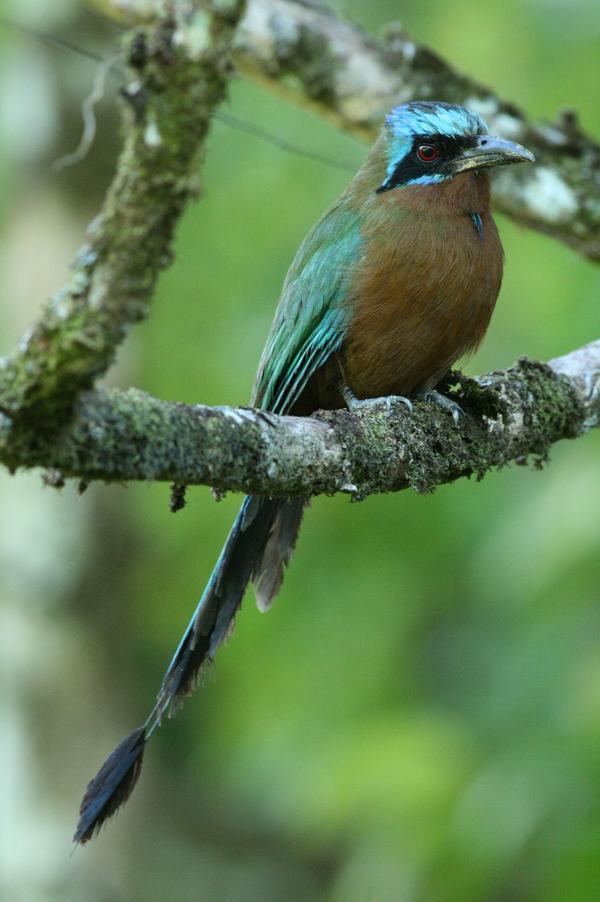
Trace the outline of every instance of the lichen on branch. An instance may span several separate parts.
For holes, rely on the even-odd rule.
[[[169,9],[153,26],[139,27],[123,39],[129,79],[123,90],[124,142],[116,173],[100,213],[88,228],[86,242],[77,254],[69,283],[45,305],[39,318],[12,356],[0,361],[0,411],[17,425],[32,419],[46,423],[67,412],[78,393],[92,386],[96,378],[106,371],[129,328],[146,316],[159,271],[170,263],[173,232],[188,200],[199,192],[198,160],[214,107],[223,99],[231,69],[230,46],[235,26],[244,6],[242,0],[215,0],[211,3],[166,4]]]
[[[448,412],[429,402],[416,402],[410,415],[401,402],[382,403],[354,414],[344,410],[319,412],[312,418],[277,416],[250,409],[177,404],[159,400],[137,390],[82,393],[76,403],[72,419],[59,433],[44,436],[34,429],[15,436],[8,422],[0,422],[0,461],[10,468],[42,466],[69,478],[112,481],[159,480],[180,484],[207,484],[220,491],[233,490],[272,496],[313,495],[343,491],[358,499],[374,493],[389,492],[411,487],[423,493],[464,476],[482,477],[489,470],[529,458],[536,464],[544,461],[552,444],[560,439],[573,438],[600,423],[600,345],[598,341],[547,365],[523,359],[514,368],[469,381],[459,376],[455,396],[464,408],[464,416],[457,427]]]

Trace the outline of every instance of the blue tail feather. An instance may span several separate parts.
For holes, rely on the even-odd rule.
[[[193,690],[205,662],[213,658],[228,630],[240,606],[247,586],[251,579],[258,559],[262,556],[279,508],[284,502],[277,499],[266,499],[248,496],[244,501],[201,598],[163,679],[157,702],[157,712],[159,717],[175,703],[181,700]]]
[[[74,841],[83,843],[93,836],[107,819],[127,800],[139,776],[145,744],[165,713],[172,711],[195,687],[205,665],[210,662],[230,629],[250,580],[258,583],[258,599],[266,593],[269,602],[280,586],[284,568],[293,550],[305,501],[301,499],[270,499],[249,496],[245,498],[205,589],[164,676],[155,706],[145,724],[120,743],[105,762],[95,778],[88,784]]]

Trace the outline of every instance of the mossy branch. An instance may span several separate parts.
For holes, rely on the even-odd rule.
[[[543,462],[553,442],[575,437],[600,423],[600,345],[600,340],[547,365],[522,358],[513,368],[473,380],[457,377],[456,398],[466,411],[457,427],[448,412],[429,402],[416,402],[410,415],[399,401],[352,413],[343,410],[319,412],[312,418],[280,417],[245,408],[192,406],[159,400],[136,390],[83,393],[76,402],[73,418],[59,433],[20,432],[15,436],[8,419],[0,420],[0,460],[10,468],[42,466],[82,480],[160,480],[183,484],[205,484],[220,489],[275,496],[312,495],[342,491],[358,499],[373,493],[396,491],[410,486],[423,493],[463,476],[481,477],[488,471],[515,461]]]
[[[246,409],[214,408],[168,403],[135,391],[91,392],[96,377],[106,371],[129,328],[145,316],[159,270],[168,263],[174,228],[189,198],[197,191],[197,163],[212,112],[225,93],[233,40],[240,58],[274,83],[285,83],[289,95],[307,98],[339,124],[369,136],[385,107],[407,96],[436,96],[465,101],[459,90],[475,92],[474,83],[451,73],[445,64],[395,31],[384,47],[313,2],[252,0],[241,26],[242,0],[174,0],[157,4],[161,18],[125,39],[130,78],[125,93],[125,142],[114,183],[78,257],[70,283],[48,305],[15,354],[0,364],[0,461],[9,468],[40,467],[55,471],[53,479],[167,480],[180,486],[198,484],[268,495],[308,495],[345,491],[357,498],[412,486],[421,492],[466,475],[478,475],[517,459],[543,460],[553,442],[578,435],[600,422],[600,341],[547,365],[523,360],[513,369],[477,380],[461,380],[455,391],[467,414],[458,428],[445,411],[419,402],[411,415],[393,402],[355,415],[346,411],[321,412],[310,418],[278,417]],[[585,235],[565,222],[562,233],[539,220],[530,223],[576,244],[593,257],[595,225],[583,216]],[[508,117],[518,123],[520,113],[488,95],[497,104],[494,126],[506,134]],[[528,206],[511,191],[517,217],[529,218]],[[565,143],[555,140],[556,165],[567,180],[561,156]],[[579,161],[578,176],[585,181],[590,172]],[[363,74],[357,82],[351,71],[357,64]]]
[[[45,306],[34,328],[25,336],[14,356],[0,361],[0,411],[17,423],[51,421],[68,412],[77,393],[91,387],[97,377],[106,371],[129,328],[145,317],[159,271],[170,262],[173,231],[189,198],[198,194],[198,160],[213,110],[224,96],[231,67],[230,46],[235,26],[243,8],[242,0],[215,0],[211,3],[162,4],[167,9],[154,26],[139,28],[125,38],[125,53],[130,77],[123,93],[125,139],[116,174],[99,216],[89,226],[87,240],[74,261],[71,279]]]

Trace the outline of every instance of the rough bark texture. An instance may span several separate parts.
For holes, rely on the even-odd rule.
[[[131,77],[124,91],[125,138],[118,168],[101,213],[89,226],[87,240],[75,259],[71,280],[43,309],[39,319],[11,358],[0,360],[0,411],[17,423],[49,421],[67,411],[78,392],[91,387],[95,379],[106,371],[129,328],[145,317],[159,271],[169,264],[173,230],[189,198],[198,194],[198,157],[215,106],[224,97],[230,66],[229,44],[243,4],[237,0],[217,0],[200,11],[198,4],[177,4],[177,14],[168,9],[153,28],[138,29],[125,39],[125,53]]]
[[[547,365],[522,358],[515,367],[474,380],[459,379],[456,396],[466,413],[457,427],[448,412],[431,403],[416,403],[410,415],[402,403],[394,401],[355,413],[345,411],[321,412],[313,418],[280,417],[243,408],[192,406],[161,401],[135,390],[84,393],[78,398],[73,419],[57,434],[42,435],[34,429],[14,440],[8,420],[0,425],[0,458],[9,468],[46,466],[68,478],[116,480],[165,480],[180,484],[208,484],[219,490],[235,490],[264,495],[311,495],[344,491],[358,499],[372,493],[396,491],[409,486],[423,493],[463,476],[482,475],[511,461],[543,463],[552,442],[579,435],[600,422],[600,340]]]

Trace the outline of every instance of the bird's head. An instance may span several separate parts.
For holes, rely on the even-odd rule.
[[[462,172],[518,162],[534,161],[533,154],[519,144],[490,135],[486,125],[479,115],[466,108],[441,102],[411,102],[394,108],[386,118],[385,132],[387,155],[386,177],[377,190],[378,194],[402,186],[439,184],[450,180]]]

